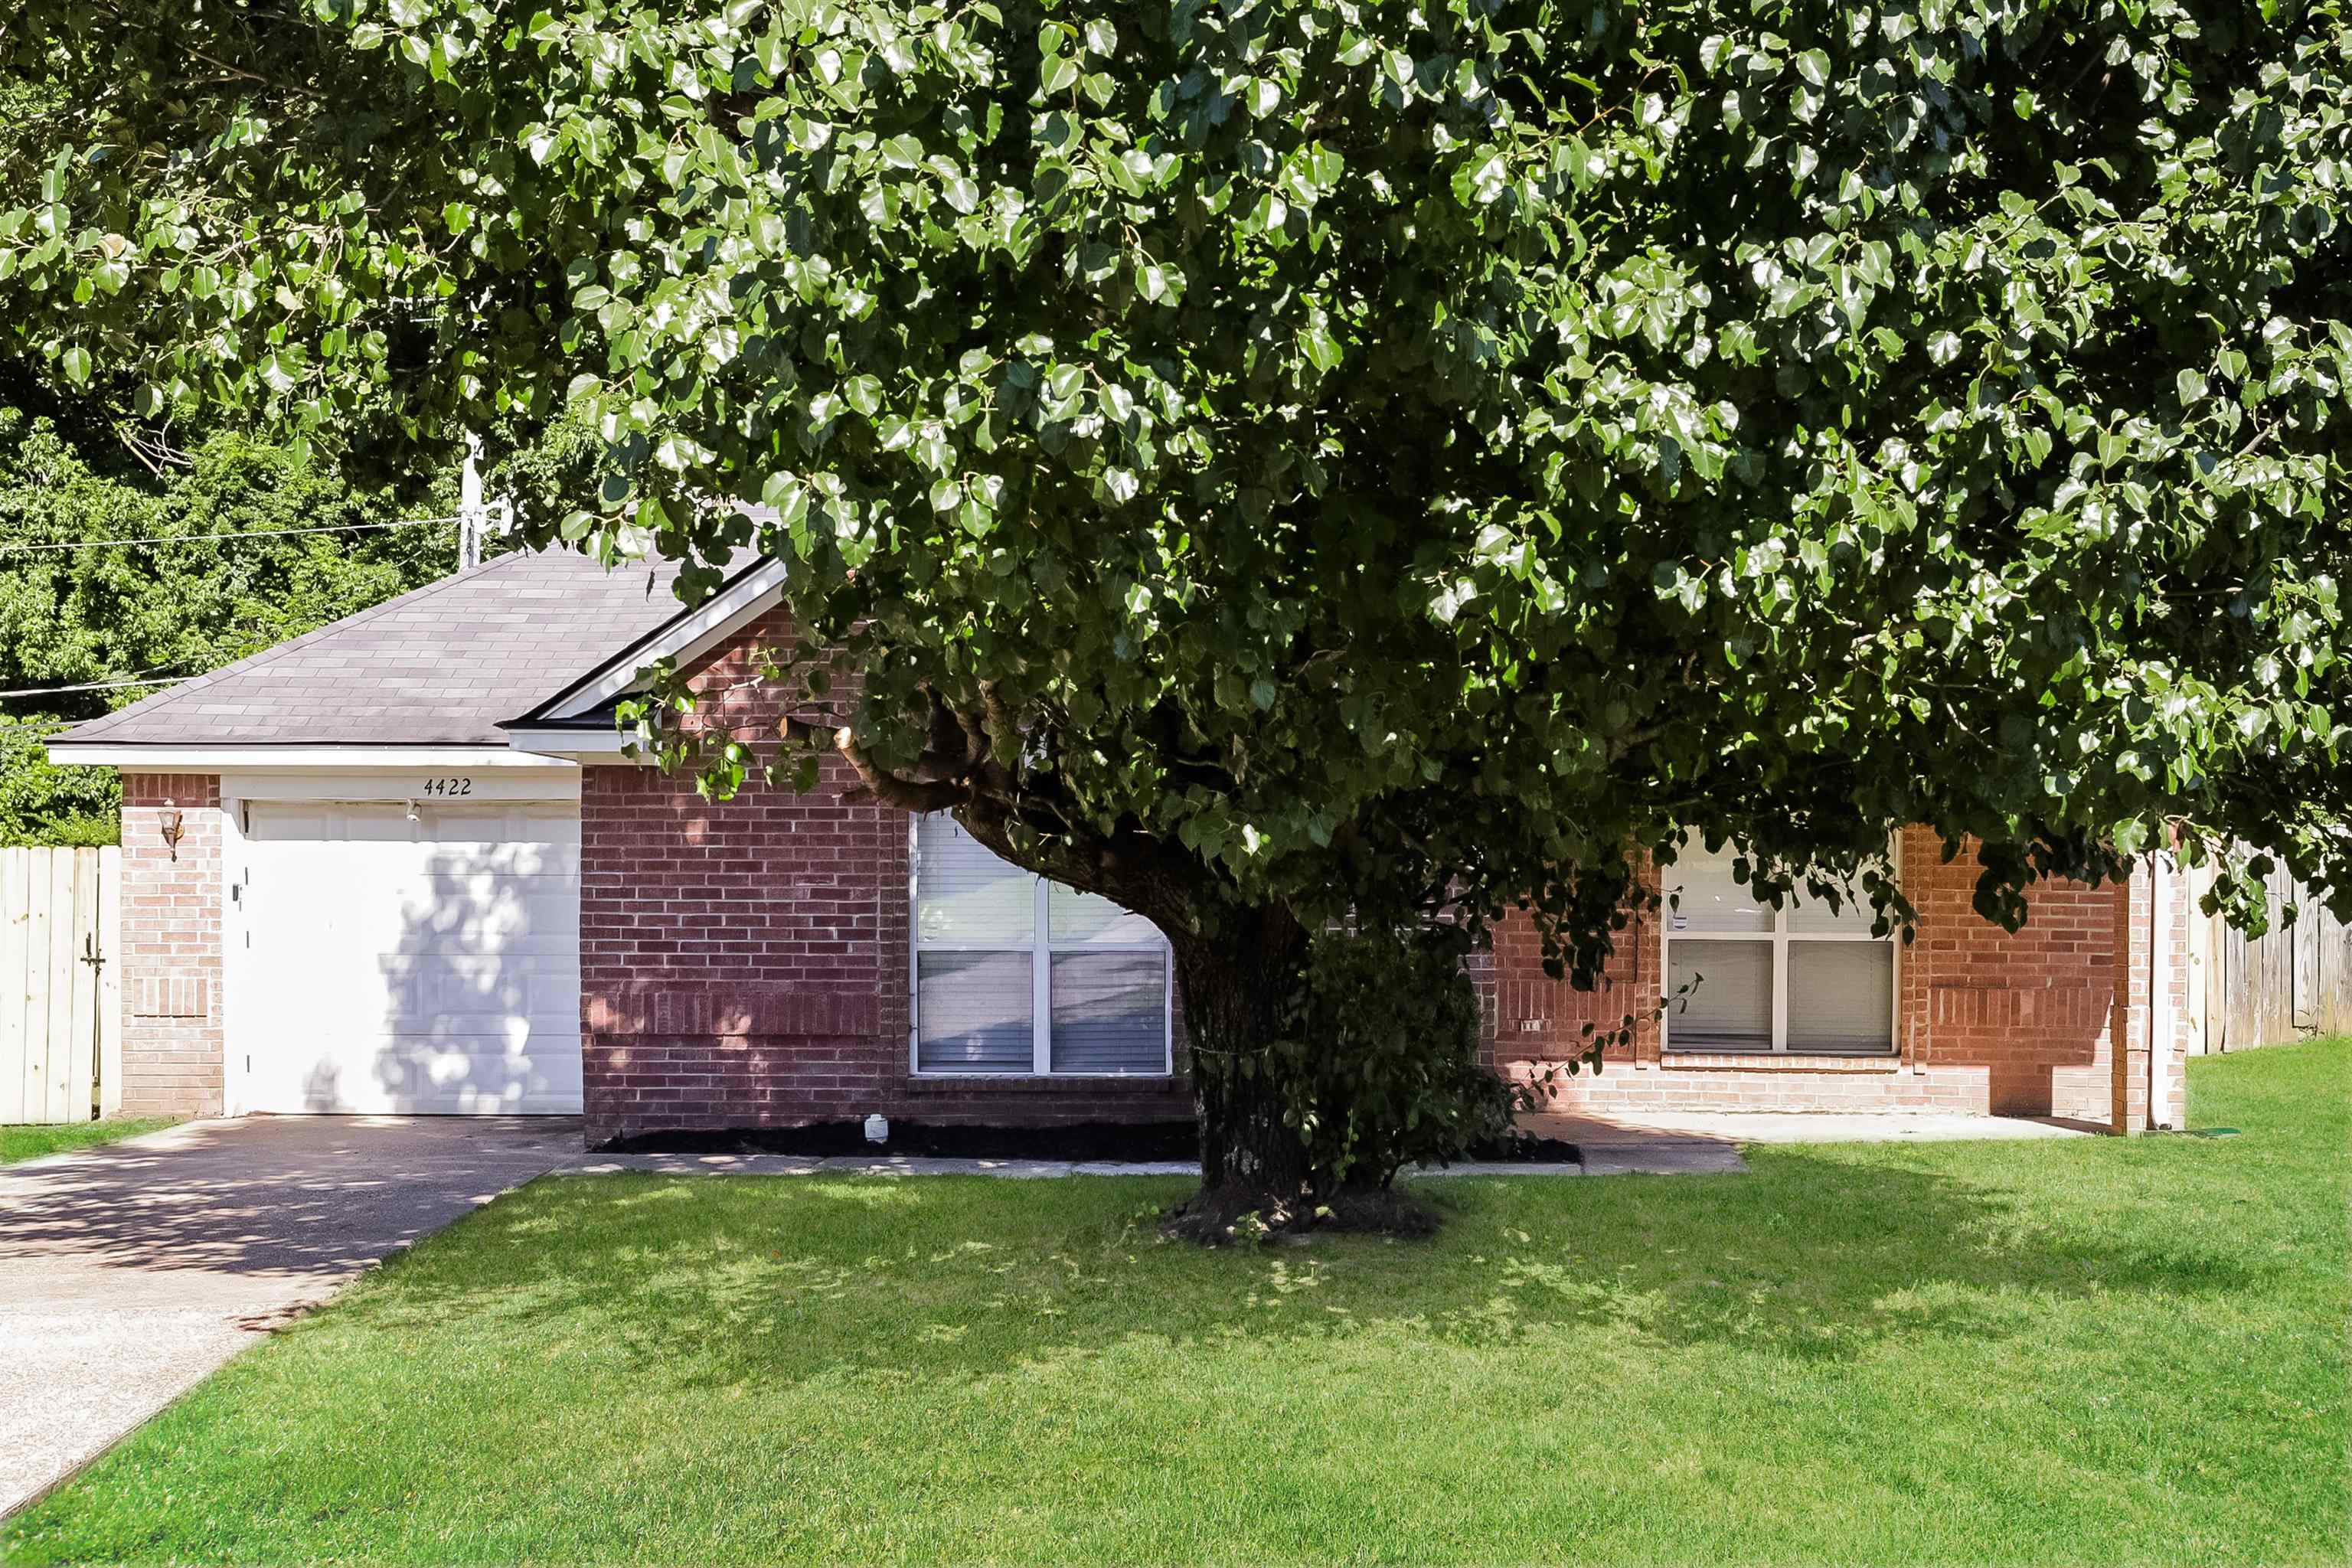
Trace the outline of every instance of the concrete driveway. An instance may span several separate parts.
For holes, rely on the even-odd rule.
[[[143,1138],[0,1168],[0,1516],[32,1500],[301,1308],[321,1302],[364,1268],[514,1186],[581,1156],[581,1129],[574,1119],[269,1118],[194,1122]]]

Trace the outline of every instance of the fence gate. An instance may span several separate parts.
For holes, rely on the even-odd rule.
[[[64,1123],[112,1113],[121,1103],[121,985],[118,962],[120,848],[53,848],[0,847],[0,1123]]]

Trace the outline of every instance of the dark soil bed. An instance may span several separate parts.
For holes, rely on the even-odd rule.
[[[648,1132],[608,1142],[604,1149],[626,1152],[759,1152],[815,1157],[888,1154],[934,1158],[1143,1162],[1188,1161],[1199,1157],[1194,1124],[1185,1120],[1137,1124],[1086,1123],[1047,1127],[1006,1127],[937,1124],[893,1118],[886,1142],[868,1142],[861,1121],[824,1121],[797,1127]]]

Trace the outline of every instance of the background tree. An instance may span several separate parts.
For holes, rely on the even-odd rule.
[[[120,775],[107,770],[54,766],[47,760],[47,739],[66,727],[66,721],[46,714],[16,715],[0,711],[0,846],[100,846],[120,842]]]
[[[1324,1184],[1280,1062],[1311,933],[1348,915],[1389,932],[1447,910],[1467,929],[1524,900],[1562,962],[1588,976],[1619,929],[1639,854],[1729,837],[1764,889],[1853,890],[1905,919],[1884,858],[1891,828],[1915,820],[1979,851],[1980,908],[2012,922],[2037,877],[2105,877],[2171,834],[2201,855],[2263,843],[2352,910],[2343,565],[2352,555],[2346,471],[2347,26],[2341,3],[2071,0],[1787,3],[954,4],[610,0],[536,11],[469,0],[316,0],[307,7],[31,1],[0,43],[0,74],[82,82],[0,173],[0,327],[68,378],[124,374],[147,418],[199,398],[395,454],[487,419],[583,411],[606,446],[600,490],[561,531],[703,560],[748,542],[790,563],[798,742],[833,747],[886,802],[954,813],[1000,855],[1148,913],[1171,935],[1192,1031],[1207,1176],[1195,1223],[1295,1209]],[[649,720],[647,739],[727,776],[755,761],[740,745],[698,752]]]
[[[208,671],[450,574],[457,566],[455,477],[443,469],[405,486],[361,484],[320,455],[226,427],[199,437],[131,431],[131,447],[96,398],[68,404],[1,364],[0,409],[0,843],[113,843],[120,788],[110,773],[48,765],[41,743],[63,726],[146,697],[165,683]],[[551,497],[579,494],[593,435],[576,424],[562,424],[530,445],[515,447],[487,475],[490,492],[546,515]],[[512,547],[511,539],[493,533],[488,553]]]
[[[111,774],[48,767],[39,743],[58,729],[151,694],[157,683],[203,673],[447,574],[456,568],[455,525],[385,526],[405,517],[436,515],[427,496],[404,506],[394,492],[355,488],[325,463],[279,445],[219,431],[183,455],[159,447],[160,476],[141,466],[109,431],[85,428],[75,443],[48,418],[0,404],[0,717],[11,721],[0,755],[0,842],[113,842],[117,790]]]

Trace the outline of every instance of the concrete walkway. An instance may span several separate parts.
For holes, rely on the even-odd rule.
[[[1662,1112],[1633,1114],[1542,1114],[1522,1117],[1521,1125],[1532,1132],[1577,1145],[1588,1174],[1662,1173],[1746,1170],[1740,1149],[1755,1143],[1918,1142],[2070,1138],[2094,1135],[2084,1129],[2050,1121],[1960,1115],[1881,1113]]]
[[[2047,1118],[1906,1113],[1808,1113],[1748,1111],[1616,1114],[1542,1114],[1521,1119],[1529,1131],[1577,1143],[1580,1147],[1639,1147],[1675,1142],[1748,1143],[1920,1142],[2066,1139],[2099,1135],[2100,1128]]]
[[[1524,1116],[1520,1124],[1530,1132],[1577,1145],[1587,1174],[1674,1173],[1746,1170],[1740,1149],[1757,1143],[1895,1142],[2068,1138],[2091,1135],[2082,1129],[2045,1121],[1959,1115],[1879,1113],[1663,1112],[1606,1115],[1570,1113]]]
[[[604,1174],[629,1172],[666,1174],[809,1175],[823,1173],[866,1173],[883,1175],[982,1175],[1019,1181],[1076,1176],[1199,1175],[1199,1165],[1190,1162],[1082,1162],[1002,1158],[944,1158],[878,1155],[871,1157],[807,1156],[751,1152],[592,1152],[562,1168],[562,1174]]]
[[[1554,1176],[1738,1173],[1747,1169],[1740,1149],[1749,1143],[2058,1139],[2094,1135],[2094,1131],[2053,1121],[1925,1114],[1796,1114],[1742,1112],[1609,1116],[1556,1114],[1522,1117],[1521,1125],[1531,1132],[1576,1145],[1581,1163],[1471,1163],[1410,1173],[1416,1179],[1476,1175]],[[1011,1179],[1135,1175],[1196,1176],[1200,1167],[1190,1162],[1112,1163],[1005,1159],[953,1159],[905,1156],[821,1157],[749,1152],[593,1152],[563,1167],[563,1174],[592,1174],[633,1172],[668,1174],[800,1175],[832,1173],[982,1175]]]
[[[1103,1176],[1199,1176],[1200,1165],[1190,1162],[1125,1163],[891,1156],[864,1157],[807,1157],[757,1153],[652,1153],[590,1154],[559,1173],[565,1174],[602,1174],[628,1172],[678,1175],[690,1174],[782,1176],[856,1173],[893,1176],[974,1175],[1017,1179]],[[1573,1177],[1589,1174],[1738,1172],[1746,1169],[1736,1144],[1664,1138],[1647,1147],[1587,1151],[1584,1164],[1564,1162],[1474,1162],[1408,1172],[1408,1179],[1437,1179],[1462,1175]]]
[[[897,1156],[811,1157],[762,1153],[686,1152],[592,1153],[563,1168],[562,1174],[604,1174],[628,1172],[678,1175],[700,1174],[779,1176],[858,1173],[889,1176],[974,1175],[1019,1180],[1098,1176],[1199,1176],[1200,1165],[1191,1162],[1090,1162]],[[1585,1162],[1476,1162],[1407,1172],[1408,1180],[1475,1175],[1570,1177],[1590,1174],[1738,1172],[1747,1169],[1735,1144],[1666,1137],[1645,1146],[1585,1152]]]
[[[572,1119],[376,1118],[272,1118],[193,1122],[143,1138],[0,1167],[0,1515],[36,1499],[276,1325],[331,1295],[360,1271],[509,1189],[580,1155],[580,1125]]]

